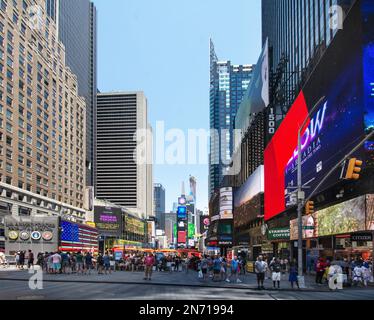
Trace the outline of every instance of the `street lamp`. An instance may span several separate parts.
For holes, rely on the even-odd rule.
[[[301,137],[301,133],[306,123],[310,117],[325,98],[325,96],[321,97],[308,114],[299,128],[298,133],[298,149],[297,172],[297,201],[298,207],[297,205],[298,221],[298,268],[299,280],[300,284],[304,285],[303,268],[303,235],[302,211],[304,206],[305,194],[303,191],[301,166],[302,168],[302,152]]]

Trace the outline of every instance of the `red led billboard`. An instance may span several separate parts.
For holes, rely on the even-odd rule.
[[[286,210],[285,201],[285,180],[284,171],[288,163],[294,152],[297,141],[297,136],[299,128],[304,120],[308,115],[308,110],[303,93],[301,92],[294,104],[267,147],[264,154],[265,174],[265,220],[269,220],[276,215]],[[307,122],[306,127],[308,126],[309,122]]]

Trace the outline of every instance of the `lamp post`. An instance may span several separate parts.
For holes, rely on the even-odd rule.
[[[304,120],[298,131],[298,148],[297,171],[297,202],[298,224],[298,267],[299,283],[304,286],[305,283],[303,275],[303,234],[302,230],[303,226],[302,214],[304,203],[305,198],[305,194],[303,190],[302,179],[302,153],[301,134],[304,127],[306,123],[310,117],[325,98],[325,96],[321,97],[308,114],[308,115]]]

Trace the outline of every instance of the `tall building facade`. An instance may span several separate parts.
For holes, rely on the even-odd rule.
[[[3,207],[7,206],[11,214],[31,216],[39,215],[68,214],[75,220],[84,221],[85,217],[84,202],[86,142],[85,138],[86,120],[86,107],[84,99],[79,96],[77,78],[65,63],[65,53],[63,45],[56,36],[56,25],[46,14],[42,1],[26,1],[1,1],[0,12],[0,197]],[[29,11],[37,5],[40,9],[36,18],[30,22]]]
[[[65,45],[65,57],[67,65],[77,77],[79,95],[85,98],[86,104],[86,164],[86,183],[89,187],[94,185],[95,150],[96,110],[97,78],[97,36],[96,9],[93,3],[89,0],[45,0],[47,14],[57,23],[57,32],[59,40]]]
[[[139,139],[142,131],[151,129],[148,123],[147,99],[142,92],[120,92],[116,93],[99,93],[97,97],[97,154],[96,158],[97,168],[97,175],[95,187],[98,199],[106,200],[118,205],[133,209],[138,212],[139,217],[146,218],[153,216],[153,198],[152,151],[151,138],[146,134],[142,151],[147,161],[141,162],[136,161],[139,154],[137,139]]]
[[[300,89],[308,78],[339,29],[337,27],[343,20],[355,0],[262,0],[262,31],[263,45],[268,38],[270,49],[272,53],[273,87],[273,103],[282,110],[285,115],[298,94]],[[340,6],[343,10],[341,13],[336,6]]]
[[[210,143],[209,189],[210,196],[219,186],[226,172],[232,156],[234,147],[234,137],[233,135],[234,121],[237,111],[245,93],[251,80],[253,69],[253,65],[234,65],[229,61],[219,61],[215,51],[214,44],[210,40],[210,128],[217,130],[219,136],[212,136]]]
[[[154,212],[157,220],[156,224],[158,228],[158,229],[165,230],[165,188],[161,185],[163,184],[154,184]]]

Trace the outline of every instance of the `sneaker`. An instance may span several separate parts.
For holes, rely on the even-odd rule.
[[[225,280],[227,281],[225,282],[230,283],[230,280],[228,279]]]
[[[238,283],[242,283],[243,282],[239,279],[238,278],[236,282]]]

